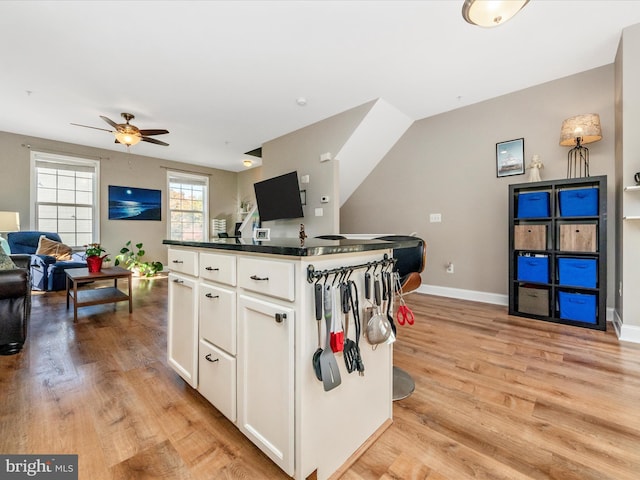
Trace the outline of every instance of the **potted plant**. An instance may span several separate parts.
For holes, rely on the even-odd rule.
[[[101,270],[103,261],[106,259],[108,260],[108,254],[106,254],[106,250],[98,243],[92,243],[85,246],[85,257],[87,262],[88,272],[93,273],[100,272]],[[104,253],[105,255],[101,255]]]
[[[150,277],[156,275],[158,272],[163,270],[163,264],[160,262],[150,262],[142,261],[142,257],[146,254],[143,248],[143,243],[138,243],[133,246],[132,247],[130,239],[121,250],[115,259],[115,265],[117,266],[121,264],[129,270],[136,272],[140,276]]]

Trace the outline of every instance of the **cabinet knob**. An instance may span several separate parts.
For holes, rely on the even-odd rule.
[[[219,271],[219,268],[216,268],[208,266],[209,267],[205,267],[205,270],[210,271]]]
[[[183,280],[179,279],[175,278],[177,279],[172,280],[175,282],[173,283],[179,284],[183,284],[184,282]]]
[[[181,260],[173,260],[172,263],[179,264],[185,263]]]
[[[208,298],[212,299],[219,298],[219,295],[215,295],[215,296],[210,293],[206,293],[205,296]]]
[[[214,359],[213,360],[211,354],[207,354],[205,357],[206,360],[213,363],[218,362],[219,360],[218,358]]]
[[[286,313],[276,313],[275,315],[275,319],[276,323],[282,323],[287,317]]]
[[[250,279],[257,281],[267,281],[270,279],[267,277],[260,277],[256,275],[252,275],[251,277],[250,275]]]

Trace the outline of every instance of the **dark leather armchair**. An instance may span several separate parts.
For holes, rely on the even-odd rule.
[[[65,270],[68,268],[81,268],[87,266],[83,254],[75,253],[72,256],[72,260],[59,261],[54,257],[46,255],[36,255],[40,236],[44,235],[49,239],[57,242],[61,242],[61,238],[57,233],[37,231],[22,231],[7,233],[7,238],[12,254],[27,254],[31,255],[31,270],[32,288],[36,290],[55,291],[66,289],[66,277]]]
[[[31,310],[31,298],[30,255],[9,255],[18,268],[10,270],[0,270],[0,355],[11,355],[20,352],[26,339],[27,328]]]

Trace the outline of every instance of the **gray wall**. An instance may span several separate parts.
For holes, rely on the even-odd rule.
[[[110,254],[115,255],[127,240],[143,243],[146,251],[144,259],[148,261],[160,261],[166,264],[166,248],[161,241],[167,237],[167,212],[166,171],[165,167],[210,175],[210,213],[212,218],[230,216],[236,213],[237,181],[236,173],[137,155],[131,153],[106,150],[4,132],[0,133],[0,210],[19,211],[22,231],[31,227],[30,210],[30,150],[22,145],[31,145],[33,150],[53,153],[100,158],[100,205],[101,209],[100,240]],[[108,185],[118,185],[162,190],[163,208],[161,221],[138,221],[108,220]],[[135,153],[135,146],[130,149]]]
[[[533,154],[539,154],[544,165],[541,175],[543,180],[565,178],[568,147],[559,146],[560,127],[564,119],[577,114],[594,112],[600,114],[603,130],[603,141],[589,145],[591,157],[591,175],[609,175],[609,218],[614,218],[614,68],[609,65],[415,122],[345,204],[340,213],[341,231],[347,233],[416,233],[427,242],[427,266],[422,276],[424,284],[491,293],[508,294],[508,184],[528,182],[528,174],[496,178],[495,143],[523,137],[525,141],[525,160],[527,165]],[[613,225],[609,224],[609,258],[614,259]],[[609,298],[613,300],[612,281],[614,272],[612,260],[609,265]],[[442,213],[442,223],[429,223],[429,213]],[[445,273],[445,265],[454,262],[454,274]]]
[[[362,105],[265,143],[262,148],[263,154],[262,176],[265,180],[297,169],[299,177],[309,174],[310,180],[309,184],[301,185],[301,189],[306,189],[307,205],[303,208],[304,218],[295,220],[278,220],[264,223],[263,227],[272,228],[271,236],[297,237],[300,223],[304,223],[308,237],[324,234],[338,233],[340,222],[338,171],[339,166],[336,160],[320,162],[319,158],[321,154],[329,152],[334,157],[376,102],[369,102]],[[331,197],[329,203],[321,203],[319,198],[324,195]],[[323,216],[315,216],[315,208],[323,208]]]

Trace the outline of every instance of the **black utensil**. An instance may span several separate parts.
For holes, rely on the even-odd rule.
[[[363,376],[365,370],[359,347],[359,342],[361,331],[361,326],[359,305],[358,292],[357,287],[354,281],[349,281],[349,298],[351,309],[353,313],[355,329],[355,346],[353,349],[354,360],[355,366],[360,376]]]
[[[318,334],[318,348],[313,355],[313,359],[312,362],[316,377],[318,380],[322,381],[322,377],[320,365],[320,356],[322,352],[321,343],[321,322],[323,310],[323,296],[322,285],[316,282],[314,291],[315,295],[315,316],[317,324]]]
[[[391,278],[392,276],[390,272],[386,272],[383,278],[386,282],[387,287],[386,289],[388,297],[387,304],[387,318],[391,326],[394,335],[396,335],[396,331],[397,332],[393,317],[391,314],[392,301],[393,297],[392,283]]]
[[[354,341],[348,338],[349,315],[351,299],[350,298],[350,291],[349,284],[345,283],[341,285],[341,297],[342,311],[345,315],[346,318],[345,323],[345,335],[343,353],[345,364],[348,373],[351,373],[357,369],[356,358],[356,349],[357,347]],[[354,311],[354,319],[356,314]]]

